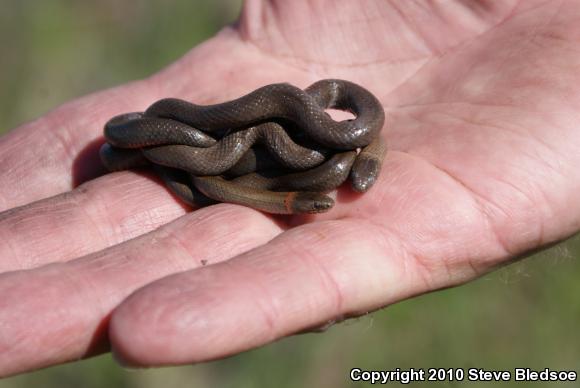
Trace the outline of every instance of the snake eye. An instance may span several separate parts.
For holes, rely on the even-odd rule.
[[[315,192],[299,192],[294,199],[292,204],[292,208],[294,213],[311,213],[311,214],[324,212],[332,208],[334,204],[334,200],[326,195],[321,193]]]
[[[330,197],[324,196],[324,198],[322,198],[314,203],[314,212],[317,213],[325,212],[331,209],[334,205],[334,201]]]
[[[333,202],[329,201],[325,201],[321,202],[315,202],[314,204],[314,208],[319,211],[322,211],[330,209],[333,205]]]

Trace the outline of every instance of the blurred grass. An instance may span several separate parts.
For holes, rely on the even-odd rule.
[[[298,336],[225,360],[201,365],[136,371],[125,370],[117,366],[108,355],[1,380],[0,388],[33,387],[159,387],[202,387],[209,386],[247,388],[256,387],[347,387],[364,385],[348,381],[350,368],[378,369],[446,367],[479,368],[511,370],[516,367],[567,369],[580,369],[580,336],[577,329],[580,318],[580,238],[575,238],[554,248],[464,286],[416,298],[364,317],[335,326],[326,333]],[[0,37],[3,53],[0,59],[0,132],[38,116],[55,106],[76,96],[148,75],[179,57],[194,45],[213,35],[219,28],[235,19],[240,1],[190,1],[164,0],[123,2],[108,0],[98,2],[57,0],[36,1],[0,0]],[[416,386],[482,386],[486,383],[423,383]],[[543,387],[557,387],[559,383],[544,383]],[[522,386],[512,382],[495,386]]]
[[[58,104],[74,97],[96,90],[146,76],[178,58],[193,46],[214,34],[218,29],[236,18],[241,1],[229,0],[182,1],[178,0],[159,1],[127,1],[103,0],[98,2],[66,0],[33,1],[0,0],[0,41],[3,52],[0,58],[0,132],[39,115]]]

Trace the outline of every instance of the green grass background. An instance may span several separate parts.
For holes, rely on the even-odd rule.
[[[526,260],[512,265],[464,286],[418,297],[383,310],[333,327],[326,333],[297,336],[221,361],[198,365],[146,370],[126,370],[116,365],[109,355],[0,380],[0,388],[31,387],[240,387],[345,387],[367,385],[348,381],[350,368],[376,369],[450,367],[512,370],[516,367],[567,369],[580,370],[580,348],[578,328],[580,321],[580,239],[576,238]],[[189,49],[235,19],[240,9],[240,1],[116,0],[87,1],[47,0],[0,0],[0,39],[2,51],[0,58],[0,133],[41,115],[64,101],[90,92],[149,75],[178,58]],[[489,383],[447,383],[414,384],[417,386],[489,386]],[[536,386],[559,387],[559,383],[543,383]],[[494,386],[523,386],[513,382]]]

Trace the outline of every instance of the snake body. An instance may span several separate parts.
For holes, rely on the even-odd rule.
[[[323,193],[335,189],[350,176],[353,188],[360,193],[368,190],[376,180],[386,151],[384,143],[379,134],[384,122],[384,112],[379,101],[364,88],[348,81],[330,79],[316,82],[304,90],[286,83],[267,85],[235,100],[218,104],[204,106],[173,98],[165,98],[154,103],[144,112],[127,113],[113,117],[105,126],[106,143],[101,149],[101,159],[109,170],[114,171],[152,164],[169,188],[184,201],[192,205],[206,205],[214,201],[237,203],[267,212],[285,214],[327,212],[335,202]],[[335,121],[324,110],[330,108],[349,111],[356,116],[352,120]]]

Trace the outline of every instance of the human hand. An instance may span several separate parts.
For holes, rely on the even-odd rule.
[[[420,8],[411,2],[349,2],[317,3],[248,1],[238,27],[227,29],[154,77],[71,102],[1,138],[0,215],[0,375],[6,375],[96,354],[111,347],[127,365],[186,364],[220,357],[261,345],[281,337],[377,309],[410,296],[463,283],[534,250],[570,236],[579,230],[580,214],[576,193],[580,187],[580,135],[576,129],[580,101],[574,90],[577,77],[580,4],[539,1],[445,2],[435,8]],[[379,183],[363,196],[341,189],[333,211],[311,218],[275,218],[244,207],[222,204],[189,213],[152,177],[131,171],[106,175],[71,190],[77,178],[99,172],[96,152],[105,120],[121,112],[141,110],[160,97],[175,96],[203,104],[229,100],[267,83],[287,81],[303,88],[319,78],[345,78],[363,85],[380,97],[387,111],[386,138],[390,148]]]

